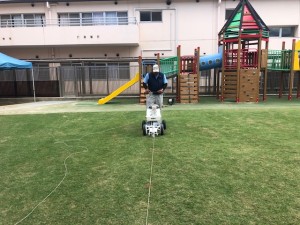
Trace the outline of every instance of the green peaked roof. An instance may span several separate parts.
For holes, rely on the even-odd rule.
[[[223,27],[219,33],[219,35],[223,34],[225,39],[234,39],[240,36],[246,38],[256,37],[260,35],[260,31],[262,31],[262,37],[267,38],[269,37],[269,29],[260,17],[248,0],[241,0]]]

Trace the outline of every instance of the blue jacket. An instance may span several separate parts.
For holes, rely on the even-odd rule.
[[[157,91],[166,87],[167,81],[165,74],[159,72],[156,77],[155,74],[151,72],[147,74],[146,75],[144,79],[144,83],[147,84],[149,90],[154,94],[158,94]]]

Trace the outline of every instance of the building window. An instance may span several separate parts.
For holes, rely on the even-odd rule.
[[[225,20],[228,20],[231,15],[234,11],[234,9],[226,9],[225,14]]]
[[[82,13],[82,25],[87,26],[93,25],[93,13]]]
[[[160,11],[141,11],[140,14],[140,21],[145,22],[161,22],[162,20],[162,12]]]
[[[10,15],[0,15],[0,25],[2,28],[5,27],[41,27],[45,25],[45,15],[43,14],[12,14]]]
[[[269,27],[270,31],[270,37],[294,37],[295,35],[295,28],[294,26],[291,26],[287,27]]]
[[[105,12],[105,25],[117,25],[118,23],[117,12]]]
[[[59,21],[59,25],[62,26],[80,26],[81,22],[81,17],[80,13],[62,13],[64,14],[60,14],[58,15]]]
[[[118,24],[121,25],[128,25],[128,16],[127,12],[117,12]]]
[[[83,26],[104,25],[128,25],[128,13],[126,12],[121,12],[111,11],[109,12],[100,12],[78,13],[60,13],[58,14],[59,22],[59,26]]]

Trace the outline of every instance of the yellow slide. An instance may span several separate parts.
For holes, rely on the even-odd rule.
[[[297,41],[295,46],[294,61],[293,70],[296,71],[300,71],[300,39],[299,41]]]
[[[102,98],[98,100],[98,104],[104,104],[117,96],[122,92],[140,80],[140,76],[139,73],[136,73],[135,77],[131,80],[126,83],[114,91],[109,95],[104,98]]]

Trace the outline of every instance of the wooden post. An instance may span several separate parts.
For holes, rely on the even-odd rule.
[[[195,57],[196,57],[195,60],[196,72],[198,80],[197,85],[198,101],[199,103],[200,99],[199,87],[200,83],[200,47],[197,47]]]
[[[261,70],[262,53],[262,30],[260,30],[260,36],[258,42],[258,57],[257,61],[258,59],[257,66],[258,66],[257,71],[257,75],[259,79],[259,74]],[[258,81],[257,92],[257,97],[256,102],[260,101],[259,100],[259,83]]]
[[[298,71],[298,78],[297,91],[297,98],[299,98],[300,96],[300,71]]]
[[[142,58],[140,55],[138,59],[139,69],[139,75],[140,85],[142,80],[143,79],[142,74]]]
[[[267,99],[267,80],[268,70],[268,66],[267,64],[264,70],[264,84],[263,97],[263,101],[266,101]],[[265,48],[268,55],[268,51],[269,41],[267,40],[265,44]],[[267,57],[268,59],[268,56]]]
[[[242,35],[239,35],[238,42],[237,63],[237,69],[236,67],[237,73],[237,83],[236,98],[236,100],[237,104],[240,100],[239,91],[240,93],[240,64],[241,56],[240,58],[241,50],[241,38],[240,36]]]
[[[178,73],[176,81],[176,91],[177,89],[176,97],[176,101],[179,102],[180,102],[180,76],[182,70],[181,59],[181,47],[179,44],[177,48],[178,68]]]
[[[281,98],[282,97],[283,89],[283,84],[284,76],[283,71],[280,71],[280,75],[279,90],[279,96],[277,97]],[[282,51],[285,50],[285,43],[283,40],[282,45]]]
[[[181,72],[182,70],[181,61],[180,63],[181,59],[181,45],[178,45],[177,50],[178,64],[178,74],[179,72],[178,76]]]
[[[225,86],[224,82],[225,66],[225,42],[223,42],[223,46],[222,61],[222,67],[221,82],[221,100],[223,103],[224,99],[224,84]]]
[[[290,69],[289,87],[289,91],[288,100],[291,100],[292,98],[292,93],[294,78],[294,73],[295,71],[293,69],[294,61],[295,47],[296,41],[297,40],[293,39],[292,46],[291,62]]]
[[[158,52],[156,56],[157,56],[157,64],[160,68],[160,54]]]
[[[139,94],[140,98],[139,100],[140,104],[144,104],[145,102],[145,95],[143,91],[141,90],[144,90],[142,83],[143,82],[143,78],[142,73],[143,73],[142,62],[142,58],[140,55],[138,59],[139,69]]]

